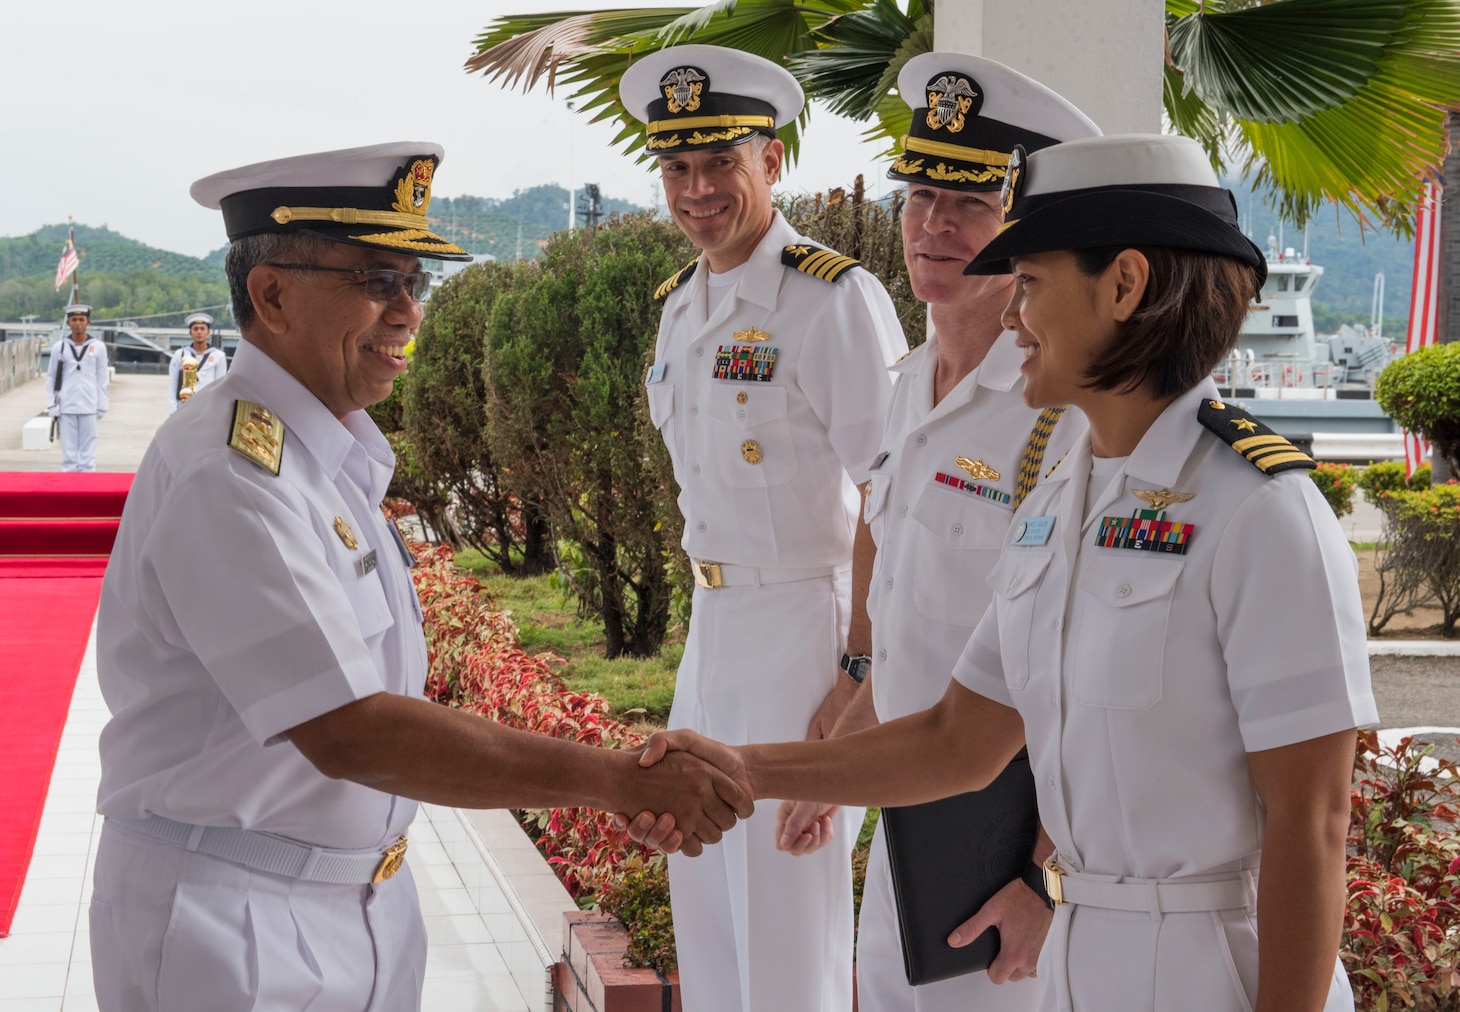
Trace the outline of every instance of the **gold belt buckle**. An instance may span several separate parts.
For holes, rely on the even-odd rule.
[[[695,560],[693,564],[696,585],[705,589],[715,589],[723,586],[720,564]]]
[[[1063,895],[1062,882],[1064,871],[1058,864],[1055,856],[1051,855],[1043,864],[1043,874],[1046,893],[1055,905],[1062,905],[1066,902]]]
[[[398,840],[384,851],[381,860],[372,877],[372,884],[377,884],[395,876],[403,865],[408,845],[408,841],[406,835],[401,835]]]

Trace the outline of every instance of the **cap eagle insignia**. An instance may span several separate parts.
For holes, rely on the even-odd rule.
[[[435,167],[434,159],[416,159],[396,184],[395,199],[392,206],[398,212],[425,216],[429,207],[431,186]]]
[[[682,111],[695,112],[700,106],[700,97],[708,79],[705,74],[693,67],[680,67],[670,71],[660,80],[660,85],[666,98],[668,111],[672,114],[677,114]]]
[[[964,128],[966,116],[978,94],[967,78],[951,74],[945,74],[928,85],[928,111],[925,124],[933,131],[946,127],[950,133],[958,133]]]

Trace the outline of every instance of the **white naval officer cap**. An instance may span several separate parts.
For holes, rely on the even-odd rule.
[[[211,327],[215,319],[210,314],[203,312],[196,312],[186,316],[184,322],[185,326],[190,328],[195,323],[202,323]]]
[[[75,315],[81,315],[89,318],[92,311],[92,307],[84,304],[70,304],[65,307],[64,312],[64,316],[68,318]]]
[[[1010,272],[1009,258],[1037,253],[1115,246],[1150,246],[1228,255],[1251,266],[1259,273],[1258,288],[1268,273],[1264,254],[1239,230],[1236,200],[1219,182],[1201,145],[1190,138],[1150,134],[1129,134],[1073,140],[1030,153],[1025,160],[1022,148],[1013,152],[1004,189],[1005,222],[993,240],[970,262],[964,273],[986,275]]]
[[[717,46],[690,44],[669,47],[639,58],[622,75],[619,98],[631,115],[646,124],[647,148],[650,154],[728,147],[744,143],[758,133],[774,138],[775,130],[794,121],[806,103],[803,91],[794,77],[781,65],[739,50]]]
[[[930,52],[912,58],[898,74],[899,95],[914,110],[909,133],[900,140],[901,153],[886,175],[890,178],[967,191],[990,191],[1001,189],[1011,153],[1017,145],[1030,152],[1063,141],[1101,135],[1101,129],[1074,104],[1039,82],[993,60],[957,52]]]
[[[397,142],[275,159],[217,173],[194,182],[189,193],[202,206],[223,210],[225,229],[230,240],[261,233],[303,233],[343,243],[446,260],[471,260],[470,253],[430,231],[427,217],[435,171],[445,155],[441,146],[423,142]]]

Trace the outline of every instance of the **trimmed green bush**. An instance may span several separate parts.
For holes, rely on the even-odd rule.
[[[1431,483],[1431,468],[1429,464],[1420,465],[1409,479],[1405,479],[1405,466],[1402,462],[1388,461],[1370,465],[1359,472],[1354,483],[1361,489],[1366,501],[1375,506],[1382,508],[1381,498],[1384,493],[1405,490],[1419,491],[1429,488]]]
[[[1405,429],[1419,434],[1431,442],[1448,465],[1452,474],[1460,474],[1460,342],[1429,346],[1397,358],[1385,367],[1376,380],[1375,395],[1381,407]]]
[[[1307,472],[1337,517],[1341,518],[1353,512],[1354,468],[1346,464],[1320,463],[1317,468]]]

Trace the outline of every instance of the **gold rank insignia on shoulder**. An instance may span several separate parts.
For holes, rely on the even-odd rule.
[[[999,481],[1001,477],[1000,472],[987,465],[981,459],[973,460],[959,455],[955,460],[956,465],[969,474],[972,479],[979,480]]]
[[[834,282],[853,267],[859,266],[859,261],[834,251],[806,243],[785,246],[781,258],[782,264],[825,281]]]
[[[1284,470],[1317,468],[1316,462],[1288,440],[1242,409],[1218,400],[1203,400],[1198,409],[1198,418],[1201,424],[1224,441],[1261,471],[1270,476]]]
[[[677,286],[691,277],[696,270],[700,257],[697,256],[684,267],[661,283],[656,290],[653,297],[657,301],[665,299]]]
[[[234,402],[234,416],[228,446],[276,476],[279,474],[286,431],[282,422],[272,411],[261,405],[250,401],[238,400]]]
[[[334,529],[335,531],[346,548],[352,551],[357,550],[358,543],[353,531],[345,520],[339,516],[334,517]]]

